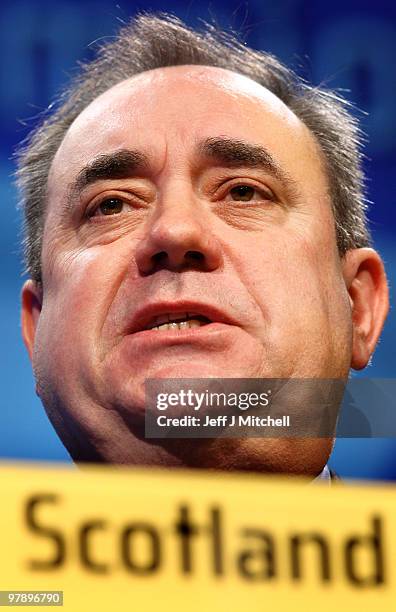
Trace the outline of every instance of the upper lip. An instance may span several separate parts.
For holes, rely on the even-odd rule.
[[[218,322],[237,326],[237,322],[229,315],[216,306],[194,301],[187,300],[179,301],[165,302],[165,301],[149,304],[137,310],[134,314],[128,328],[129,333],[134,333],[148,329],[148,326],[154,322],[157,317],[167,314],[188,313],[193,313],[200,316],[206,317],[211,322]]]

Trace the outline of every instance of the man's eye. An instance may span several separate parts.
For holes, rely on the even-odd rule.
[[[234,201],[250,201],[256,199],[270,199],[270,196],[265,197],[259,190],[252,186],[248,185],[239,185],[230,189],[229,193]],[[259,194],[259,197],[256,195]]]
[[[113,215],[121,213],[123,209],[124,205],[123,199],[115,198],[109,198],[102,201],[95,211],[103,215]]]

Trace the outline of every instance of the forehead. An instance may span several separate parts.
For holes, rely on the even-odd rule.
[[[265,145],[278,159],[282,165],[293,167],[304,176],[323,174],[319,147],[309,130],[283,102],[264,87],[247,77],[221,68],[201,66],[177,66],[157,69],[142,73],[116,85],[94,100],[75,120],[69,129],[54,159],[49,178],[49,188],[53,178],[68,180],[97,155],[125,148],[141,149],[165,163],[164,152],[170,153],[178,151],[182,156],[200,140],[220,136],[226,136]]]

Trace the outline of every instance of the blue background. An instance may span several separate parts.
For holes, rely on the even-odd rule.
[[[344,94],[362,110],[357,114],[368,137],[366,169],[369,178],[370,218],[375,245],[385,260],[393,302],[396,255],[394,236],[396,225],[396,201],[394,184],[396,128],[395,105],[396,79],[396,5],[387,2],[290,0],[263,1],[161,2],[60,1],[3,0],[0,9],[0,191],[2,211],[2,275],[0,372],[2,377],[0,458],[71,461],[54,432],[34,391],[34,384],[29,361],[20,338],[19,309],[19,292],[23,281],[20,251],[20,222],[16,207],[16,194],[12,182],[12,151],[34,125],[38,115],[47,105],[75,68],[77,60],[93,57],[94,41],[112,38],[120,24],[140,10],[166,11],[175,13],[191,25],[197,25],[201,18],[238,31],[252,47],[271,51],[311,81],[342,89]],[[396,439],[374,440],[338,440],[330,464],[344,477],[396,479]],[[396,326],[392,311],[371,366],[363,372],[363,376],[393,378],[395,373],[394,348],[396,341]]]

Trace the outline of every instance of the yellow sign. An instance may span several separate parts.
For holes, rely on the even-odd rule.
[[[0,547],[0,591],[41,593],[63,591],[63,610],[74,612],[145,611],[193,612],[214,611],[275,611],[355,612],[396,610],[396,489],[384,486],[332,486],[249,475],[234,475],[180,471],[115,469],[109,468],[29,467],[6,466],[1,466]],[[35,603],[38,609],[48,610],[47,606]]]

